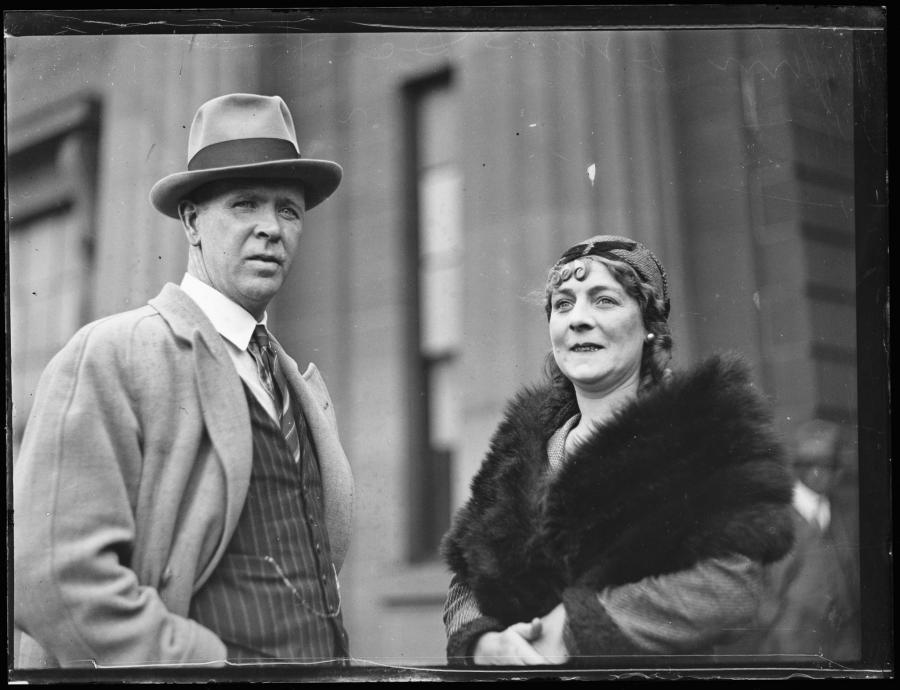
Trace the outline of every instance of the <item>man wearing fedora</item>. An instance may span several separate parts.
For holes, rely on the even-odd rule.
[[[23,632],[15,666],[105,666],[344,661],[349,654],[337,578],[349,543],[353,482],[326,387],[314,363],[302,372],[268,330],[266,307],[282,286],[297,250],[306,211],[323,202],[338,186],[343,170],[334,162],[300,158],[292,117],[281,98],[232,93],[206,102],[196,113],[189,135],[187,170],[164,177],[151,189],[150,200],[160,212],[181,222],[188,241],[187,271],[180,285],[168,284],[145,306],[88,324],[53,358],[41,378],[14,471],[15,624]]]

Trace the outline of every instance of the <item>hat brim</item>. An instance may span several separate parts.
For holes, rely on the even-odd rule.
[[[329,197],[337,188],[341,182],[343,170],[339,164],[331,161],[312,159],[292,159],[175,173],[158,181],[150,191],[150,200],[154,207],[162,213],[172,218],[179,219],[178,204],[194,190],[207,183],[222,179],[248,178],[293,180],[303,185],[305,193],[306,210],[311,209]]]

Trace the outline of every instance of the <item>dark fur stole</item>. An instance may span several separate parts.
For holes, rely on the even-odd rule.
[[[765,401],[753,387],[747,367],[735,356],[717,356],[633,401],[573,453],[555,477],[549,478],[546,444],[556,429],[577,410],[573,394],[548,387],[526,388],[510,403],[482,465],[472,482],[472,496],[458,513],[441,546],[446,563],[471,587],[484,614],[506,624],[543,615],[563,599],[563,591],[571,587],[599,589],[688,568],[704,558],[743,554],[766,564],[785,555],[792,544],[790,509],[792,485],[781,448],[775,437]]]

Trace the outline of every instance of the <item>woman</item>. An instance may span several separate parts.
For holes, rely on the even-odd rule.
[[[524,390],[510,403],[472,486],[471,497],[458,513],[441,547],[454,576],[444,611],[450,663],[501,664],[538,664],[588,660],[596,655],[701,654],[752,620],[759,599],[763,566],[783,556],[791,546],[791,482],[762,399],[753,389],[746,367],[735,357],[713,357],[691,371],[675,375],[668,369],[672,340],[668,324],[669,298],[665,272],[655,256],[641,244],[620,236],[597,236],[569,248],[551,269],[545,293],[552,353],[548,358],[548,384]]]

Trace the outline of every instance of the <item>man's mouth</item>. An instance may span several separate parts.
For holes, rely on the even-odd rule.
[[[574,345],[570,349],[574,352],[591,352],[598,351],[604,348],[600,345],[592,343],[579,343]]]
[[[272,255],[260,254],[248,256],[246,260],[253,261],[260,261],[280,265],[282,262],[280,258],[276,256]]]

